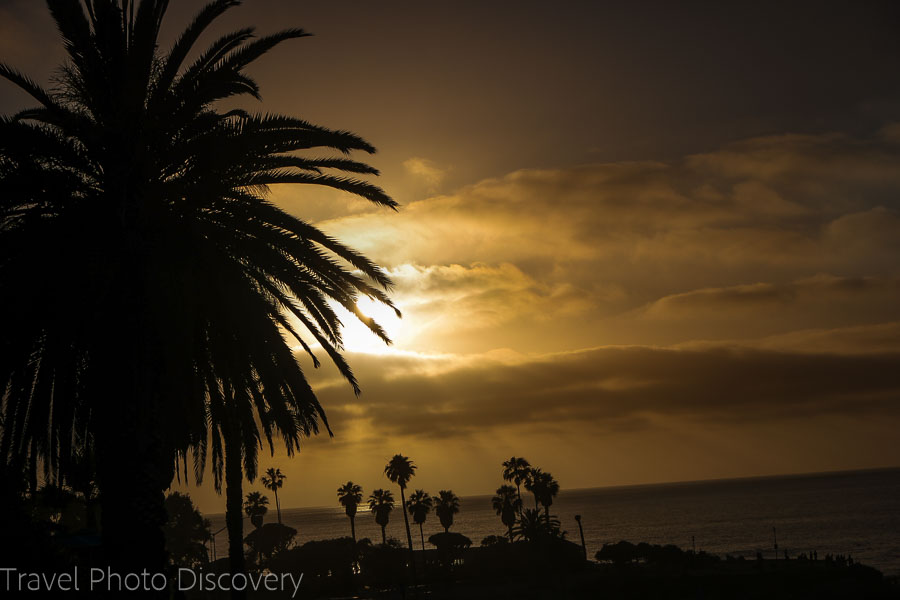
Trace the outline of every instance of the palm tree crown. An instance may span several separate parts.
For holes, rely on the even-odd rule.
[[[508,485],[504,485],[496,490],[496,494],[492,499],[492,507],[501,518],[502,523],[507,527],[510,540],[512,542],[513,534],[512,529],[516,522],[517,516],[521,510],[521,501],[515,487]]]
[[[384,473],[393,483],[397,483],[404,490],[407,484],[415,473],[416,467],[408,457],[397,454],[395,454],[384,469]]]
[[[454,515],[460,511],[460,498],[450,490],[440,490],[435,500],[435,512],[446,532],[448,532],[450,527],[453,525]]]
[[[244,506],[245,512],[255,527],[258,528],[262,526],[263,518],[268,510],[269,499],[257,491],[255,491],[247,494]]]
[[[521,512],[521,484],[526,481],[530,467],[530,463],[524,458],[512,456],[509,460],[502,462],[503,469],[502,476],[504,480],[515,483],[520,506],[518,511]]]
[[[264,486],[274,492],[276,500],[276,507],[278,518],[278,523],[281,524],[282,522],[280,510],[280,502],[278,496],[278,490],[283,487],[283,483],[286,476],[277,468],[270,468],[266,470],[266,475],[262,476],[261,481]]]
[[[559,484],[550,473],[536,470],[535,471],[531,485],[531,490],[535,496],[537,502],[544,506],[546,517],[548,521],[550,520],[549,509],[553,502],[553,498],[559,493],[560,488]]]
[[[356,541],[355,528],[355,516],[357,512],[357,506],[361,503],[363,495],[361,486],[355,484],[351,481],[350,481],[338,488],[337,493],[339,503],[345,508],[345,514],[349,517],[351,524],[351,532],[353,540]]]
[[[398,484],[400,488],[401,500],[401,506],[405,506],[405,489],[408,482],[415,473],[416,467],[409,458],[396,453],[391,459],[384,469],[384,474],[393,482]],[[403,509],[404,522],[407,535],[409,551],[413,551],[412,537],[407,514]]]
[[[264,199],[271,185],[314,184],[329,186],[394,209],[396,205],[381,189],[357,178],[377,171],[346,156],[353,151],[374,152],[374,147],[352,133],[323,128],[297,118],[220,109],[220,100],[259,96],[259,86],[244,72],[247,66],[280,43],[309,35],[298,28],[256,38],[248,27],[220,36],[203,53],[194,51],[198,39],[237,0],[214,0],[205,6],[165,54],[158,51],[158,37],[168,0],[47,0],[69,55],[55,89],[47,90],[13,68],[0,64],[0,75],[28,93],[38,105],[0,120],[0,244],[4,249],[0,265],[0,331],[0,386],[3,390],[0,456],[16,466],[34,472],[41,463],[52,477],[85,448],[95,446],[106,545],[110,558],[130,557],[156,569],[164,562],[161,528],[163,491],[169,486],[179,462],[192,454],[198,481],[210,451],[218,488],[227,447],[251,479],[255,476],[257,448],[279,434],[290,456],[304,436],[316,433],[326,417],[282,332],[287,332],[318,363],[306,335],[323,349],[358,394],[358,382],[341,354],[341,329],[334,305],[343,306],[387,342],[385,332],[355,306],[361,294],[392,306],[384,291],[392,283],[373,262]],[[305,155],[316,147],[336,151],[337,156]]]
[[[428,514],[431,510],[433,503],[433,498],[423,490],[417,489],[411,494],[410,498],[407,502],[407,508],[410,514],[413,518],[414,523],[418,524],[420,528],[420,535],[422,543],[422,548],[424,551],[424,539],[423,526]]]
[[[370,494],[368,501],[368,506],[374,515],[376,523],[381,526],[383,544],[386,543],[386,527],[389,521],[389,516],[394,506],[394,499],[392,494],[389,490],[377,489]]]

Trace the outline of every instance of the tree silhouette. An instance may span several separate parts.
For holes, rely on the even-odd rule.
[[[540,482],[544,475],[542,469],[533,467],[528,469],[524,476],[523,483],[525,489],[534,495],[535,510],[539,505],[538,491],[536,491],[536,485],[540,487]]]
[[[247,494],[244,504],[244,511],[250,519],[255,528],[261,527],[263,523],[263,519],[268,510],[269,499],[257,491],[255,491]]]
[[[454,515],[458,513],[460,509],[460,499],[451,490],[440,490],[435,500],[435,512],[446,532],[449,532],[449,528],[453,525]]]
[[[519,507],[518,512],[521,512],[522,501],[521,500],[521,484],[526,481],[530,468],[530,463],[524,458],[512,456],[509,460],[502,462],[503,470],[502,476],[504,480],[512,482],[515,484],[519,501]]]
[[[372,152],[375,148],[351,133],[326,129],[295,118],[233,109],[221,113],[219,101],[248,95],[259,99],[258,85],[243,70],[279,43],[309,35],[297,28],[254,39],[249,27],[219,37],[204,53],[194,51],[199,38],[236,0],[214,0],[203,8],[166,54],[158,51],[158,36],[168,0],[49,0],[50,10],[65,44],[67,59],[55,88],[48,91],[11,67],[0,65],[0,75],[28,93],[39,105],[0,120],[0,246],[4,247],[0,268],[0,386],[4,390],[0,456],[15,469],[34,474],[41,464],[53,478],[85,448],[95,449],[104,548],[108,561],[122,571],[162,571],[165,563],[163,497],[180,463],[193,453],[196,478],[201,478],[208,450],[218,477],[227,454],[226,479],[238,478],[228,497],[229,514],[241,514],[240,469],[252,480],[257,447],[279,434],[290,456],[303,436],[316,433],[325,415],[281,331],[286,331],[312,356],[312,350],[292,323],[309,333],[358,393],[356,379],[340,353],[341,333],[332,302],[346,308],[386,342],[385,332],[355,306],[360,294],[385,303],[390,280],[371,261],[263,199],[271,184],[319,184],[346,191],[383,206],[396,207],[382,190],[353,176],[378,173],[365,164],[343,157],[305,157],[300,154],[312,148]]]
[[[415,473],[416,467],[408,457],[396,453],[391,459],[384,469],[384,473],[390,481],[399,485],[401,496],[401,506],[406,506],[406,503],[404,491],[408,482]],[[411,532],[407,515],[405,509],[403,512],[404,519],[410,552],[413,551]]]
[[[547,521],[549,524],[550,518],[549,509],[553,502],[553,498],[559,493],[560,486],[550,473],[538,471],[533,474],[532,489],[536,499],[544,508]]]
[[[496,494],[492,499],[492,506],[495,511],[501,518],[502,523],[507,527],[510,541],[513,541],[513,527],[517,520],[517,516],[521,511],[521,501],[518,495],[517,489],[509,485],[503,485],[496,490]]]
[[[205,544],[210,538],[210,522],[204,519],[191,500],[190,495],[174,492],[166,496],[165,505],[168,519],[164,529],[166,538],[167,546],[172,564],[179,567],[196,567],[207,563],[209,559]]]
[[[382,534],[382,543],[386,545],[386,527],[389,522],[389,516],[394,506],[394,499],[390,490],[379,489],[375,489],[369,497],[368,502],[369,508],[373,513],[377,524],[380,525]]]
[[[524,509],[521,516],[516,522],[512,529],[513,534],[516,539],[522,539],[526,541],[533,542],[551,538],[565,538],[565,532],[560,532],[560,521],[554,517],[549,518],[545,518],[538,509]]]
[[[423,526],[428,514],[431,510],[433,503],[432,498],[423,490],[417,489],[411,495],[407,503],[407,508],[415,523],[419,525],[420,529],[420,534],[423,552],[424,550],[424,539]]]
[[[349,517],[351,526],[351,533],[354,543],[356,542],[355,527],[355,516],[357,512],[357,506],[361,503],[363,495],[361,486],[355,484],[351,481],[348,482],[337,489],[337,494],[340,504],[344,507],[346,515]]]
[[[283,482],[286,477],[279,469],[270,467],[267,471],[265,475],[261,477],[261,483],[275,494],[277,515],[279,524],[282,524],[282,521],[280,509],[280,502],[278,496],[278,490],[283,486]]]

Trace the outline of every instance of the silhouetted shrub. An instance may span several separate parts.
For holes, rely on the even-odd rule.
[[[509,544],[509,539],[505,536],[490,535],[482,539],[481,543],[481,547],[491,547],[501,545],[505,545]]]
[[[206,564],[209,558],[205,544],[210,537],[210,524],[208,520],[204,519],[191,500],[190,495],[173,492],[166,497],[164,504],[168,517],[167,522],[163,529],[166,539],[166,548],[170,555],[170,563],[180,567],[193,567]]]

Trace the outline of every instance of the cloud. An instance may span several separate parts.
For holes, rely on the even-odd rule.
[[[540,340],[567,339],[569,349],[607,344],[672,344],[696,339],[764,337],[801,329],[859,326],[900,319],[896,279],[900,274],[900,147],[895,136],[883,133],[867,139],[836,134],[771,136],[742,141],[705,153],[667,162],[600,163],[567,168],[522,170],[409,204],[397,215],[354,215],[321,224],[328,231],[371,254],[399,278],[398,296],[409,320],[422,334],[410,349],[457,353],[469,342],[479,351],[506,346],[539,349]],[[483,328],[475,339],[469,333],[477,326]]]
[[[460,437],[523,426],[537,431],[547,428],[574,428],[582,431],[639,430],[677,418],[710,424],[759,423],[822,415],[900,416],[900,372],[895,367],[900,356],[897,352],[838,355],[719,345],[702,348],[605,347],[554,354],[430,358],[359,355],[351,357],[364,388],[363,397],[348,402],[345,386],[325,385],[316,391],[328,409],[337,432],[350,423],[362,420],[373,436]],[[422,361],[432,363],[422,372]]]
[[[737,319],[751,317],[761,320],[776,314],[783,318],[799,319],[804,314],[820,313],[815,316],[822,319],[835,312],[859,319],[854,313],[869,310],[867,317],[883,320],[899,314],[896,303],[900,295],[900,277],[840,277],[820,275],[782,284],[758,283],[716,288],[706,288],[662,297],[639,310],[640,318],[655,319],[701,319],[706,320]],[[872,310],[877,306],[879,315],[873,315]]]
[[[419,157],[413,157],[404,161],[402,165],[408,173],[423,180],[426,185],[429,192],[432,193],[437,190],[447,174],[446,170],[439,168],[433,161]]]

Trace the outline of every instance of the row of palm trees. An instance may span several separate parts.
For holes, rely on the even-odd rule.
[[[551,474],[531,465],[526,459],[514,456],[502,463],[502,478],[516,485],[505,484],[499,487],[491,501],[494,509],[507,529],[510,541],[514,539],[514,529],[526,527],[528,522],[540,519],[538,507],[543,506],[545,523],[549,528],[552,519],[549,510],[561,487]],[[454,523],[454,517],[460,510],[460,498],[450,490],[440,490],[435,497],[418,488],[406,499],[404,490],[418,467],[407,457],[397,454],[385,465],[384,474],[399,486],[409,547],[412,551],[412,539],[407,513],[419,527],[422,549],[425,549],[423,524],[433,509],[446,533]],[[377,524],[381,527],[382,543],[387,543],[386,528],[395,505],[395,498],[390,490],[380,488],[372,491],[366,502]],[[337,497],[350,521],[351,535],[356,542],[355,516],[364,499],[363,487],[349,480],[337,489]],[[244,510],[254,526],[259,528],[268,509],[269,500],[259,492],[250,492],[244,504]],[[278,493],[286,477],[278,468],[269,468],[261,479],[264,486],[275,493],[278,524],[282,523]],[[522,487],[534,495],[535,510],[523,510]]]
[[[268,498],[256,490],[247,494],[244,504],[244,511],[251,520],[251,523],[257,528],[261,527],[263,518],[267,512],[269,502]],[[274,493],[276,501],[276,507],[278,523],[282,525],[282,520],[278,495],[278,490],[283,487],[283,483],[286,477],[278,468],[269,468],[261,478],[261,482],[265,488],[269,489]]]
[[[454,517],[460,510],[460,498],[450,490],[440,490],[435,497],[420,489],[416,489],[406,501],[405,494],[406,486],[417,468],[407,457],[397,454],[391,460],[385,468],[385,475],[400,487],[401,506],[405,507],[403,514],[410,551],[413,549],[412,538],[407,513],[413,518],[413,522],[419,526],[422,549],[425,550],[423,525],[428,515],[433,509],[446,533],[453,524]],[[394,496],[390,490],[376,489],[368,497],[367,504],[381,530],[382,536],[382,543],[386,543],[386,527],[395,504]],[[350,521],[352,538],[356,541],[355,522],[358,507],[363,501],[363,487],[349,481],[337,489],[337,497]]]
[[[547,525],[551,524],[551,516],[549,510],[553,502],[553,498],[558,495],[560,488],[559,484],[549,472],[544,472],[540,468],[532,467],[525,458],[514,456],[502,463],[502,476],[504,480],[514,483],[515,487],[505,484],[496,489],[496,494],[492,499],[492,507],[500,517],[502,522],[507,527],[509,538],[512,542],[514,528],[517,522],[523,519],[523,503],[521,493],[521,486],[534,495],[535,513],[537,512],[539,505],[543,506]]]

